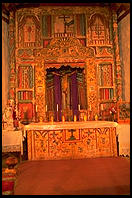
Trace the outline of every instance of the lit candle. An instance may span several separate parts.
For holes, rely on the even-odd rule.
[[[47,104],[46,106],[46,113],[47,111]]]
[[[98,115],[96,113],[95,117],[95,121],[99,120],[98,119]]]
[[[91,103],[90,105],[90,112],[91,110]]]
[[[84,115],[84,121],[87,121],[87,117],[88,116]]]
[[[51,116],[51,122],[55,121],[54,120],[53,116]]]
[[[39,121],[42,122],[43,122],[43,117],[40,117]]]
[[[76,122],[76,115],[74,115],[74,122]]]
[[[37,111],[37,104],[36,106],[36,113]]]
[[[62,122],[65,122],[65,118],[66,117],[62,116]]]
[[[57,112],[58,110],[58,103],[57,105]]]
[[[80,104],[78,104],[78,109],[80,112]]]

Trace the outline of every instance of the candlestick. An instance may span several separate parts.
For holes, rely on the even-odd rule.
[[[58,103],[57,105],[57,112],[58,110]]]
[[[78,104],[78,109],[80,112],[80,104]]]
[[[46,106],[46,113],[47,111],[47,104]]]

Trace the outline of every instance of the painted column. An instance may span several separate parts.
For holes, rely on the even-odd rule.
[[[113,13],[113,38],[114,54],[115,69],[116,85],[116,93],[117,101],[122,100],[122,71],[120,59],[119,50],[118,36],[118,32],[117,17],[116,13]]]
[[[9,66],[10,64],[9,79],[9,99],[13,99],[15,102],[15,97],[16,93],[15,95],[16,79],[16,74],[15,69],[16,71],[15,64],[15,37],[16,39],[15,32],[15,14],[12,10],[12,12],[10,12],[9,21],[9,50],[10,58],[10,62]]]
[[[87,87],[87,101],[88,107],[89,119],[94,119],[94,117],[97,113],[98,115],[98,102],[97,87],[96,70],[95,59],[93,58],[87,58],[86,63],[86,71]]]
[[[44,60],[38,60],[40,61],[36,63],[35,70],[35,96],[37,108],[37,115],[39,121],[40,119],[44,121],[46,119],[45,110],[45,75]]]
[[[9,77],[8,79],[9,73],[9,40],[8,36],[9,26],[8,21],[3,20],[2,18],[2,111],[3,113],[6,106],[8,99],[8,95]],[[8,17],[7,16],[2,13],[2,17],[4,15],[4,17],[8,19]]]

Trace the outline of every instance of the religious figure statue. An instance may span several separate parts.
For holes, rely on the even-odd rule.
[[[13,124],[13,105],[12,101],[8,100],[8,102],[3,114],[3,121],[5,124],[5,129],[9,130],[13,130],[14,129]]]
[[[68,100],[67,102],[68,88],[68,74],[65,74],[62,79],[62,105],[63,109],[66,109],[67,108],[67,104]]]

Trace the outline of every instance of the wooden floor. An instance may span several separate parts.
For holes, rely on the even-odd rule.
[[[130,160],[126,158],[120,157],[108,157],[106,158],[96,158],[73,160],[58,160],[54,161],[50,160],[40,161],[26,161],[21,163],[18,168],[18,174],[16,182],[15,191],[14,195],[130,195]]]

